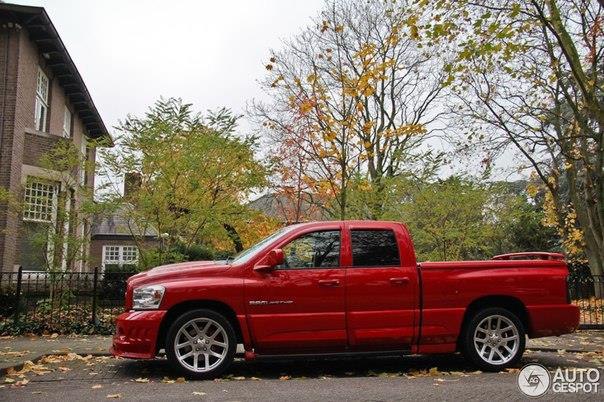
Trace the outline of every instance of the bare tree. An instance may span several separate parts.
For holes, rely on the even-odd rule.
[[[601,276],[604,266],[604,41],[604,7],[595,0],[541,0],[501,2],[483,0],[479,1],[445,2],[444,6],[431,9],[428,18],[454,22],[440,35],[433,25],[425,32],[430,41],[446,41],[458,56],[456,62],[447,66],[447,71],[457,79],[453,87],[459,102],[454,108],[469,131],[472,140],[478,139],[494,155],[510,146],[520,154],[530,169],[539,177],[548,197],[557,222],[568,245],[580,241],[584,243],[592,273]]]
[[[310,160],[306,173],[310,182],[314,182],[313,192],[327,194],[333,198],[332,214],[343,219],[347,217],[347,198],[351,178],[359,174],[368,177],[375,195],[370,217],[379,217],[383,209],[384,178],[394,177],[401,173],[410,155],[421,153],[420,147],[435,132],[443,110],[434,106],[443,93],[445,73],[442,68],[443,61],[436,61],[433,53],[423,51],[413,39],[406,22],[410,15],[407,11],[409,2],[360,2],[349,0],[334,2],[329,1],[313,26],[307,28],[277,51],[273,51],[267,68],[268,74],[262,85],[271,98],[269,103],[253,103],[251,111],[263,124],[267,135],[277,147],[287,143]]]

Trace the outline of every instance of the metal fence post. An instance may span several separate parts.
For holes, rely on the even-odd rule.
[[[91,319],[93,324],[96,324],[97,320],[97,298],[98,276],[98,267],[94,267],[93,284],[93,289],[92,310],[92,315]]]
[[[20,302],[22,287],[22,273],[23,269],[21,265],[18,270],[17,279],[17,284],[15,302],[15,306],[14,321],[17,322],[19,321],[20,306]]]

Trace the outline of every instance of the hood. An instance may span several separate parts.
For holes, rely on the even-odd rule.
[[[128,285],[135,286],[146,284],[159,284],[163,281],[168,281],[185,277],[189,278],[196,277],[202,277],[211,276],[224,271],[230,267],[224,261],[193,261],[189,262],[178,263],[159,266],[148,271],[137,274],[128,279]]]

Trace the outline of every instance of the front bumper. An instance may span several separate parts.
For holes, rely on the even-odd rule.
[[[111,353],[115,356],[138,359],[151,359],[155,357],[156,353],[157,336],[158,336],[160,325],[167,311],[154,310],[152,311],[130,311],[123,313],[117,317],[116,324],[116,331],[113,337],[113,344],[111,348]]]

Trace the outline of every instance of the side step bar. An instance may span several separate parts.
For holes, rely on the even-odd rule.
[[[303,359],[312,358],[355,357],[381,357],[407,355],[412,354],[410,349],[403,350],[379,351],[355,352],[348,352],[320,353],[310,353],[288,354],[257,354],[251,351],[245,351],[244,356],[245,360],[268,359],[274,360],[287,359]]]

